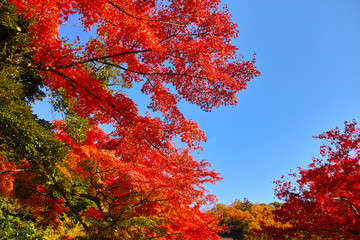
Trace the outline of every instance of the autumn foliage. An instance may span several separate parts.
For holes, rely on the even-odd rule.
[[[15,211],[26,210],[39,227],[50,225],[59,228],[66,222],[68,229],[81,227],[81,232],[72,235],[86,239],[218,239],[216,220],[200,210],[201,206],[214,202],[215,197],[208,194],[203,184],[214,183],[220,179],[219,174],[210,168],[210,164],[204,160],[198,162],[192,155],[195,150],[201,150],[201,142],[207,140],[195,121],[187,119],[180,111],[177,104],[182,99],[197,105],[206,112],[221,105],[236,105],[236,93],[246,88],[247,83],[260,73],[254,67],[254,59],[246,61],[236,53],[237,48],[230,43],[237,35],[236,25],[232,22],[228,9],[220,7],[220,2],[211,0],[158,1],[112,0],[57,0],[53,1],[35,0],[11,0],[0,3],[2,8],[12,4],[6,16],[18,19],[14,21],[3,20],[2,25],[11,30],[7,38],[1,41],[0,69],[6,76],[2,85],[1,124],[8,126],[0,131],[0,167],[2,177],[0,183],[2,197],[10,199]],[[46,87],[55,109],[65,113],[65,121],[56,121],[50,124],[36,118],[24,100],[22,89],[26,92],[28,82]],[[84,31],[96,29],[96,37],[89,39],[80,39],[73,42],[59,37],[59,26],[74,16],[79,16]],[[141,92],[150,96],[149,109],[160,113],[158,118],[149,113],[141,116],[135,102],[121,90],[133,84],[141,84]],[[110,125],[113,129],[109,134],[98,128],[100,124]],[[35,88],[35,93],[26,99],[30,101],[42,91]],[[175,142],[179,138],[185,147],[178,147]],[[70,230],[60,237],[71,237]],[[18,79],[27,79],[21,83]]]
[[[276,182],[276,195],[285,202],[280,209],[275,212],[277,219],[283,222],[289,222],[291,227],[285,230],[274,227],[267,228],[267,232],[271,234],[278,239],[283,239],[285,236],[290,237],[301,237],[304,239],[313,239],[319,237],[329,239],[358,239],[360,235],[360,200],[359,196],[360,186],[360,167],[359,163],[360,149],[360,130],[357,126],[356,121],[346,122],[343,130],[339,128],[323,133],[315,138],[325,140],[325,144],[321,146],[320,153],[323,158],[314,158],[312,162],[307,169],[299,168],[298,173],[293,173],[289,174],[289,179],[285,178]]]
[[[229,205],[222,204],[220,203],[207,212],[216,217],[219,221],[219,225],[221,228],[219,235],[226,238],[230,238],[236,240],[250,239],[262,240],[271,239],[265,230],[269,228],[285,229],[289,227],[288,223],[283,223],[276,221],[274,211],[280,207],[279,203],[264,204],[252,203],[245,198],[243,201],[237,199]]]

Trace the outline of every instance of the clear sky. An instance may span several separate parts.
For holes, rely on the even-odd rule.
[[[208,137],[207,143],[203,144],[204,151],[196,157],[200,160],[205,158],[226,178],[215,186],[208,187],[218,198],[220,202],[229,204],[236,199],[248,198],[251,202],[262,202],[269,203],[275,201],[272,182],[299,166],[305,167],[313,156],[318,156],[320,141],[311,137],[341,125],[347,120],[359,119],[360,93],[360,0],[354,0],[231,0],[225,0],[240,32],[238,38],[233,42],[246,59],[250,59],[254,51],[257,53],[257,67],[263,74],[251,82],[247,88],[238,95],[239,103],[236,107],[222,107],[209,113],[201,112],[198,107],[181,102],[181,109],[187,117],[197,121]],[[37,104],[36,113],[49,113],[44,104]],[[137,102],[145,99],[136,95]]]
[[[273,181],[288,173],[291,169],[296,170],[297,166],[308,166],[313,156],[318,156],[321,141],[311,137],[338,126],[342,126],[345,120],[359,119],[360,108],[360,0],[274,0],[229,0],[223,2],[227,4],[234,21],[238,24],[239,36],[234,43],[248,60],[256,50],[257,56],[257,67],[263,74],[251,82],[246,90],[239,94],[239,105],[234,108],[221,108],[208,113],[202,113],[191,108],[185,107],[187,115],[199,122],[201,128],[206,132],[208,139],[201,157],[207,159],[222,175],[225,179],[209,190],[217,195],[221,203],[230,203],[235,199],[248,198],[251,202],[274,202]]]

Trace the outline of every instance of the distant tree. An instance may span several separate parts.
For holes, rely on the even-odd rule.
[[[251,210],[253,207],[255,205],[246,198],[245,197],[242,201],[238,199],[237,199],[230,205],[236,209],[238,209],[242,211],[251,211]]]
[[[231,238],[235,240],[250,239],[264,239],[262,240],[268,239],[267,234],[262,231],[262,228],[275,227],[280,228],[284,228],[288,226],[275,221],[273,211],[272,205],[260,204],[254,204],[249,201],[246,197],[243,201],[236,199],[231,205],[227,206],[223,204],[218,204],[212,209],[207,213],[215,215],[219,219],[219,223],[223,230],[220,234],[221,237],[227,238]]]
[[[308,169],[299,168],[298,173],[292,173],[288,175],[294,180],[283,179],[276,182],[276,195],[285,203],[276,212],[277,219],[283,222],[289,222],[292,227],[285,229],[270,228],[266,231],[279,239],[285,236],[290,237],[300,236],[304,239],[311,239],[315,236],[328,239],[360,239],[360,166],[359,162],[360,156],[360,132],[356,122],[351,122],[345,122],[345,126],[343,131],[338,127],[333,130],[326,132],[314,138],[326,140],[319,150],[323,159],[314,158]]]

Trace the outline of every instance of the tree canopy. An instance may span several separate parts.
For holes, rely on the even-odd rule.
[[[1,125],[0,136],[0,191],[2,202],[10,204],[5,210],[25,222],[30,221],[28,229],[65,228],[69,231],[59,231],[59,238],[98,239],[218,239],[216,219],[202,212],[201,207],[214,201],[215,197],[208,194],[203,184],[216,182],[221,178],[206,160],[197,161],[191,153],[201,149],[201,142],[207,139],[195,121],[187,119],[179,110],[177,104],[182,99],[197,105],[206,112],[221,105],[236,105],[236,93],[246,88],[247,83],[260,72],[254,67],[255,58],[246,62],[230,42],[237,36],[236,24],[232,22],[228,9],[219,7],[220,1],[200,0],[170,1],[98,0],[94,1],[78,0],[57,0],[53,1],[35,0],[0,1],[1,27],[7,35],[1,39],[0,60],[1,87],[0,116]],[[83,44],[78,39],[73,43],[59,37],[59,26],[67,21],[73,15],[79,16],[84,30],[96,29],[96,36]],[[55,110],[65,113],[65,119],[50,123],[40,119],[32,113],[30,104],[36,99],[40,99],[46,95],[51,99]],[[161,114],[158,118],[149,114],[141,115],[135,102],[120,89],[130,87],[133,83],[141,84],[141,93],[151,96],[150,109]],[[110,124],[114,130],[106,134],[98,124]],[[183,147],[176,146],[177,139],[184,143]]]

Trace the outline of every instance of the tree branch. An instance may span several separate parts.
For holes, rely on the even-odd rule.
[[[348,198],[338,197],[336,198],[332,198],[335,200],[340,200],[348,203],[350,208],[354,211],[358,218],[359,217],[360,219],[360,214],[357,210],[353,205],[349,199]]]
[[[82,64],[90,62],[94,62],[100,60],[107,59],[115,57],[124,56],[130,54],[135,54],[153,51],[150,49],[143,49],[145,50],[131,51],[119,53],[103,56],[95,57],[83,60],[83,61],[74,62],[70,64],[60,66],[50,67],[47,70],[51,69],[52,70],[68,68],[75,66],[75,65]]]
[[[163,20],[151,19],[141,18],[127,12],[117,5],[112,2],[113,1],[108,0],[106,1],[110,3],[110,4],[121,12],[128,16],[138,20],[147,21],[159,22],[162,23],[169,24],[177,26],[181,26],[179,27],[183,26],[175,23],[169,22]]]
[[[185,73],[181,73],[165,72],[142,72],[125,68],[120,65],[113,63],[102,61],[97,61],[100,63],[118,68],[123,70],[126,71],[143,75],[161,75],[178,76],[183,76],[193,78],[195,78],[207,80],[207,78],[203,77],[190,75]]]
[[[63,188],[53,179],[54,181],[54,186],[61,194],[64,197],[65,201],[66,204],[75,215],[82,225],[87,232],[89,229],[86,223],[84,222],[79,213],[71,203],[68,198],[67,195],[67,194]]]
[[[9,170],[1,172],[0,171],[0,176],[2,174],[6,174],[15,172],[19,172],[26,171],[26,169],[17,169],[15,170]]]
[[[96,96],[94,93],[90,92],[87,88],[82,86],[72,79],[66,75],[60,72],[53,70],[50,71],[57,74],[60,76],[61,76],[70,83],[71,83],[72,87],[76,89],[74,85],[75,84],[82,88],[88,93],[95,98],[103,102],[104,102],[100,97]],[[163,153],[160,148],[151,143],[145,135],[141,134],[141,136],[149,146],[156,149],[161,155],[167,158],[169,157]],[[105,103],[113,109],[123,117],[133,126],[135,126],[135,124],[132,120],[127,117],[117,109],[115,105],[108,103],[110,102],[105,102]],[[140,117],[136,114],[124,108],[120,107],[123,110],[133,115],[138,118]],[[95,103],[97,107],[106,112],[108,112],[103,107]],[[118,123],[120,122],[118,119],[114,118]],[[124,126],[122,127],[124,127],[126,131],[130,131]]]

